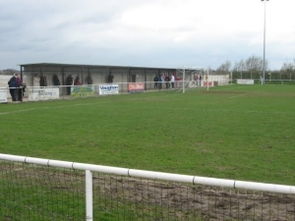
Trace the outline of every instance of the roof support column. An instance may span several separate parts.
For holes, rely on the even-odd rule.
[[[20,69],[21,80],[23,81],[23,66],[21,64]]]

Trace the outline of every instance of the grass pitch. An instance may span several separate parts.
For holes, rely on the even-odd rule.
[[[209,91],[199,90],[190,90],[184,94],[174,91],[88,98],[80,99],[0,105],[0,152],[4,153],[114,166],[194,175],[295,185],[295,87],[291,85],[257,85],[253,86],[231,86],[214,88]]]

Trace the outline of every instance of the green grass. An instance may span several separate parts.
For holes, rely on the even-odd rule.
[[[148,93],[55,101],[0,105],[0,152],[4,153],[105,165],[168,172],[214,177],[277,183],[295,185],[295,87],[291,85],[268,85],[262,86],[234,86],[211,88],[209,92],[201,90],[191,90],[184,94],[174,91],[155,93]]]

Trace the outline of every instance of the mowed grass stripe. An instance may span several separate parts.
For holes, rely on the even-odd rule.
[[[0,152],[5,153],[91,163],[124,167],[216,177],[279,183],[295,185],[295,167],[293,162],[295,158],[295,87],[286,85],[267,85],[263,86],[233,86],[213,88],[208,91],[202,90],[190,90],[183,94],[176,91],[113,96],[44,102],[25,103],[17,105],[0,105]]]

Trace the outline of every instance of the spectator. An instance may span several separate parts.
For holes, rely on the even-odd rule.
[[[199,81],[198,82],[199,86],[202,86],[202,75],[199,76]]]
[[[165,80],[164,75],[163,73],[161,76],[160,74],[160,82],[159,87],[161,90],[163,86],[161,85],[163,85]]]
[[[57,75],[55,75],[57,74],[53,75],[53,85],[58,86],[60,85],[60,81]]]
[[[159,76],[155,75],[154,80],[154,88],[157,88],[158,86],[158,77]]]
[[[171,87],[174,88],[175,77],[173,73],[171,76],[170,83],[171,81]]]
[[[67,76],[66,81],[67,82],[65,82],[67,86],[66,89],[66,93],[67,95],[71,95],[71,85],[73,85],[73,79],[72,75],[68,75],[70,76]]]
[[[79,76],[78,76],[75,78],[74,85],[82,85],[82,83],[80,81]]]
[[[17,86],[16,91],[16,98],[18,101],[22,101],[23,95],[23,87],[22,80],[19,75],[16,74],[16,88]]]
[[[16,89],[17,85],[16,80],[16,74],[14,74],[10,79],[8,82],[10,92],[12,99],[12,101],[16,101],[17,99]]]
[[[41,87],[46,86],[47,86],[47,80],[46,76],[43,76],[43,74],[41,74],[40,79],[40,86],[43,86]]]
[[[107,77],[107,83],[113,83],[113,79],[114,77],[111,73],[111,71]]]
[[[166,89],[170,88],[170,78],[168,74],[167,73],[165,77]]]

